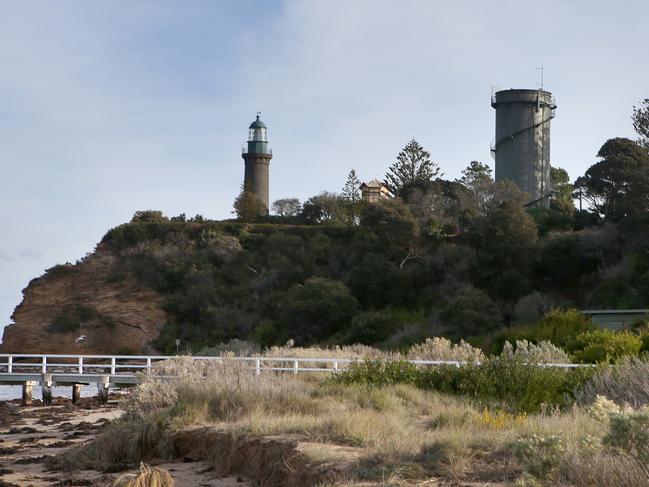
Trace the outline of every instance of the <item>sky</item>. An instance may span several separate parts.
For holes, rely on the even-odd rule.
[[[57,263],[74,262],[93,250],[107,230],[129,220],[136,210],[157,209],[172,217],[181,213],[216,219],[229,218],[243,178],[241,150],[257,110],[267,125],[274,156],[271,162],[270,200],[292,196],[303,200],[322,191],[340,191],[352,167],[363,181],[383,176],[401,148],[414,136],[431,154],[449,180],[457,178],[472,159],[493,165],[489,150],[496,118],[489,102],[492,89],[537,88],[543,64],[544,87],[555,95],[558,107],[552,124],[551,165],[564,167],[574,180],[596,161],[597,150],[609,137],[635,137],[630,120],[633,105],[649,97],[649,63],[645,62],[649,3],[645,0],[547,0],[543,2],[398,0],[152,0],[96,2],[81,0],[0,0],[0,289],[0,330],[7,324],[29,281]]]

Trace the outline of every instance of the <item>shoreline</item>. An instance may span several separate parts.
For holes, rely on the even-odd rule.
[[[120,472],[101,472],[94,470],[63,472],[48,470],[46,462],[49,457],[61,454],[80,445],[90,443],[110,422],[119,418],[124,413],[119,404],[120,395],[112,396],[107,405],[99,405],[96,398],[89,397],[81,398],[79,405],[73,405],[68,398],[55,397],[51,406],[43,406],[40,400],[35,399],[30,406],[22,406],[19,399],[0,401],[0,487],[15,487],[86,486],[111,487],[116,479],[125,473],[138,473],[139,465],[132,465]],[[173,476],[177,486],[225,487],[246,486],[250,484],[237,477],[213,479],[208,465],[202,462],[185,462],[181,459],[177,461],[166,461],[155,465],[164,468]]]

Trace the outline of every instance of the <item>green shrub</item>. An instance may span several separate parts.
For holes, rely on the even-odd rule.
[[[80,328],[80,322],[76,316],[68,312],[62,311],[55,316],[50,324],[47,329],[49,332],[58,333],[67,333],[72,332]]]
[[[541,320],[533,325],[514,327],[495,335],[492,353],[500,353],[506,341],[513,343],[520,340],[526,340],[533,343],[538,343],[542,341],[548,341],[559,347],[569,351],[575,349],[577,336],[583,333],[595,330],[595,325],[593,325],[591,319],[575,309],[562,310],[558,309],[553,309]]]
[[[649,333],[644,332],[640,336],[642,341],[642,345],[640,351],[640,353],[649,353]]]
[[[293,338],[298,345],[314,343],[322,340],[346,328],[354,317],[359,311],[360,305],[342,282],[325,278],[311,277],[303,285],[297,284],[291,287],[285,298],[280,315],[279,324],[284,330],[286,339]]]
[[[105,279],[105,283],[110,284],[118,284],[123,282],[127,279],[128,275],[125,271],[118,269],[113,269],[107,274]]]
[[[337,376],[334,380],[347,384],[353,383],[379,385],[402,383],[455,395],[466,396],[485,403],[497,403],[513,411],[534,412],[547,408],[566,407],[574,402],[574,390],[589,379],[595,371],[591,368],[579,368],[565,369],[553,367],[543,367],[504,357],[499,357],[486,360],[480,364],[471,363],[460,366],[437,366],[420,368],[406,361],[367,361],[351,365],[347,370]]]
[[[113,318],[98,311],[93,307],[85,305],[78,305],[74,306],[67,306],[53,318],[47,329],[49,332],[58,333],[69,333],[79,330],[82,325],[88,323],[94,326],[100,325],[113,328],[115,324]]]
[[[404,384],[417,385],[421,371],[417,366],[407,361],[399,360],[395,361],[379,360],[367,360],[365,361],[351,364],[347,369],[335,378],[336,381],[345,384],[380,385]]]
[[[73,274],[77,272],[77,268],[71,263],[67,262],[66,264],[58,264],[50,268],[46,269],[47,276],[56,277],[54,278],[67,276]]]
[[[627,331],[616,332],[611,330],[603,329],[599,330],[594,330],[577,336],[575,346],[575,358],[581,362],[592,363],[607,362],[611,363],[624,356],[631,355],[638,355],[643,345],[643,339],[639,336]]]
[[[385,309],[374,311],[368,311],[358,314],[352,320],[351,326],[345,334],[344,342],[349,343],[360,343],[372,345],[382,342],[392,335],[406,324],[423,322],[424,318],[423,312],[411,311],[403,309]]]
[[[470,285],[465,285],[453,291],[451,297],[441,312],[439,317],[442,323],[448,326],[453,334],[459,337],[470,335],[484,334],[494,330],[502,325],[502,317],[499,308],[492,300],[487,293]]]

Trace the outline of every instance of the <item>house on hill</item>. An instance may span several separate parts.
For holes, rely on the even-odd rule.
[[[370,203],[376,203],[383,199],[391,197],[390,193],[387,187],[381,182],[376,179],[374,179],[366,183],[361,184],[360,188],[362,195],[362,199]]]

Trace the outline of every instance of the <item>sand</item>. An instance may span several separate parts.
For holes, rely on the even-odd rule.
[[[44,464],[45,457],[62,453],[75,446],[88,442],[111,421],[120,417],[122,413],[116,400],[111,400],[107,406],[99,407],[94,399],[82,399],[80,406],[73,406],[68,400],[55,398],[53,406],[40,406],[36,400],[33,407],[21,407],[18,401],[7,401],[0,403],[0,487],[17,486],[49,487],[58,486],[62,487],[85,486],[111,487],[115,479],[124,473],[137,473],[137,467],[117,473],[105,473],[93,471],[58,472],[48,471]],[[156,465],[168,470],[174,478],[177,486],[222,487],[248,486],[253,484],[236,477],[216,479],[210,473],[209,466],[202,462],[169,462]]]

